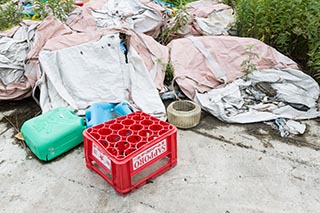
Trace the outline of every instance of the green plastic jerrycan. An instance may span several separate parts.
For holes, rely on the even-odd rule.
[[[84,119],[76,115],[70,110],[63,107],[59,107],[54,109],[39,116],[33,118],[27,121],[23,124],[21,128],[21,132],[23,136],[26,143],[34,154],[41,160],[48,161],[54,158],[71,149],[79,144],[83,141],[83,137],[82,133],[85,127]]]

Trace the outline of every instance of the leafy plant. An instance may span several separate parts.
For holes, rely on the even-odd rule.
[[[6,3],[10,2],[10,0],[0,0],[0,5],[2,5]]]
[[[233,7],[237,6],[236,5],[237,0],[222,0],[222,3],[229,5]]]
[[[237,21],[236,26],[240,36],[253,37],[259,39],[276,48],[276,49],[290,57],[300,64],[304,71],[312,76],[320,82],[320,12],[320,0],[293,0],[289,1],[267,0],[236,0],[235,10],[236,8]],[[224,2],[232,2],[232,0],[227,0]]]
[[[157,39],[161,44],[166,45],[173,39],[176,38],[179,31],[179,30],[183,30],[183,29],[189,22],[189,17],[188,19],[189,14],[187,13],[185,5],[184,5],[181,3],[177,8],[175,14],[175,16],[173,20],[173,24],[170,26],[165,26],[165,27]]]
[[[7,1],[9,2],[0,1],[5,4],[0,5],[0,30],[2,31],[10,28],[19,23],[20,23],[20,14],[21,8],[17,3],[13,1]]]
[[[169,62],[166,66],[165,74],[165,78],[164,82],[166,85],[170,85],[171,84],[174,77],[174,69],[172,64],[170,63]]]
[[[174,5],[175,6],[181,6],[182,4],[182,6],[186,5],[186,4],[197,0],[166,0],[163,2],[166,2]]]
[[[253,62],[254,59],[258,59],[259,57],[259,55],[257,53],[253,52],[254,45],[250,45],[245,49],[244,53],[241,54],[246,55],[247,55],[247,59],[244,60],[241,65],[242,69],[243,73],[244,71],[244,76],[246,77],[252,72],[256,70],[257,70],[256,66]]]
[[[62,21],[64,21],[67,19],[68,15],[68,13],[72,11],[74,3],[74,1],[72,0],[49,0],[45,1],[41,0],[34,0],[35,10],[35,12],[40,14],[42,18],[44,18],[49,15],[54,15],[54,16]]]
[[[42,20],[48,15],[51,14],[62,21],[65,21],[67,17],[69,12],[71,12],[73,8],[74,2],[73,0],[35,0],[31,2],[33,6],[33,9],[36,14],[40,14]],[[0,0],[0,30],[2,31],[10,28],[20,23],[23,16],[22,10],[22,6],[19,1],[5,0]]]

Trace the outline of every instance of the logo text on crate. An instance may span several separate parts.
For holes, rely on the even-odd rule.
[[[166,152],[167,150],[167,145],[166,140],[163,140],[141,153],[135,157],[134,157],[132,161],[133,165],[133,169],[135,170],[139,168],[160,155]]]

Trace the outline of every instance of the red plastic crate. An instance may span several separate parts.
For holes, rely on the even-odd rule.
[[[145,184],[148,180],[153,179],[171,168],[177,164],[177,130],[175,126],[166,122],[160,120],[145,113],[139,111],[130,114],[87,129],[83,132],[84,138],[84,146],[86,166],[94,171],[104,178],[107,182],[113,186],[116,191],[123,195]]]

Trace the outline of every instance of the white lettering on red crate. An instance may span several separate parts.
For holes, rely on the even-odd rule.
[[[163,140],[143,152],[136,156],[132,159],[133,166],[133,170],[135,170],[139,168],[167,151],[167,145],[166,140]]]
[[[92,155],[107,168],[111,171],[111,162],[109,158],[102,152],[99,149],[94,143],[92,146]]]

